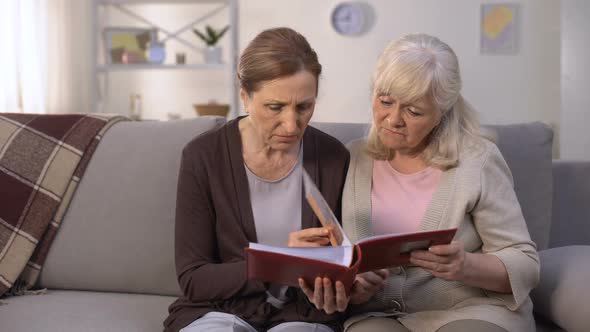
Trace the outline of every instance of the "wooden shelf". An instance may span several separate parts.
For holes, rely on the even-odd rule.
[[[99,5],[109,5],[140,4],[192,4],[213,3],[227,3],[229,0],[93,0]]]
[[[121,71],[148,70],[196,70],[209,69],[213,70],[218,69],[226,69],[228,65],[223,63],[221,64],[183,64],[185,65],[175,64],[122,64],[102,65],[98,65],[96,69],[100,72]]]

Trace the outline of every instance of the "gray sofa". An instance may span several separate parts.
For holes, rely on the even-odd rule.
[[[192,138],[202,132],[223,124],[223,118],[202,117],[197,119],[165,122],[152,121],[119,123],[108,132],[99,146],[71,203],[40,276],[39,286],[48,288],[48,294],[8,298],[0,309],[0,332],[36,331],[161,331],[168,307],[180,292],[175,276],[173,250],[173,236],[176,181],[182,147]],[[516,190],[532,237],[538,245],[542,261],[542,282],[532,295],[537,313],[539,331],[583,331],[590,326],[590,291],[584,287],[590,276],[590,162],[551,161],[552,131],[538,122],[521,125],[497,126],[498,144],[513,172]],[[364,135],[367,126],[360,124],[316,123],[317,127],[346,142]]]

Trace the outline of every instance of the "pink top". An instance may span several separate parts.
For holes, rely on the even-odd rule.
[[[419,226],[441,177],[442,171],[438,169],[430,167],[413,174],[403,174],[393,168],[388,161],[380,160],[374,160],[373,167],[371,200],[372,206],[372,223],[374,235],[417,231]]]

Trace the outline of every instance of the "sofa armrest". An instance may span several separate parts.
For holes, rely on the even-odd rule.
[[[588,285],[590,281],[590,246],[567,246],[539,251],[541,270],[540,283],[531,293],[535,313],[543,316],[569,332],[586,331],[590,325],[590,289]]]
[[[561,247],[571,245],[590,245],[590,205],[588,199],[590,196],[590,161],[575,161],[553,160],[553,190],[552,219],[549,243],[549,248]]]

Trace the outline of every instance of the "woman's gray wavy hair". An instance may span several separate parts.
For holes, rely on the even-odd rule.
[[[425,139],[429,140],[423,154],[427,163],[446,169],[457,166],[459,158],[460,147],[467,142],[466,138],[477,138],[481,137],[480,127],[473,108],[464,100],[460,93],[462,85],[457,57],[452,49],[445,43],[435,37],[424,34],[409,34],[389,44],[379,57],[372,79],[372,90],[373,96],[381,94],[389,95],[405,102],[411,103],[423,100],[430,102],[441,114],[441,121]],[[389,160],[393,158],[394,152],[383,144],[380,140],[374,123],[372,123],[368,136],[367,151],[374,159]]]

